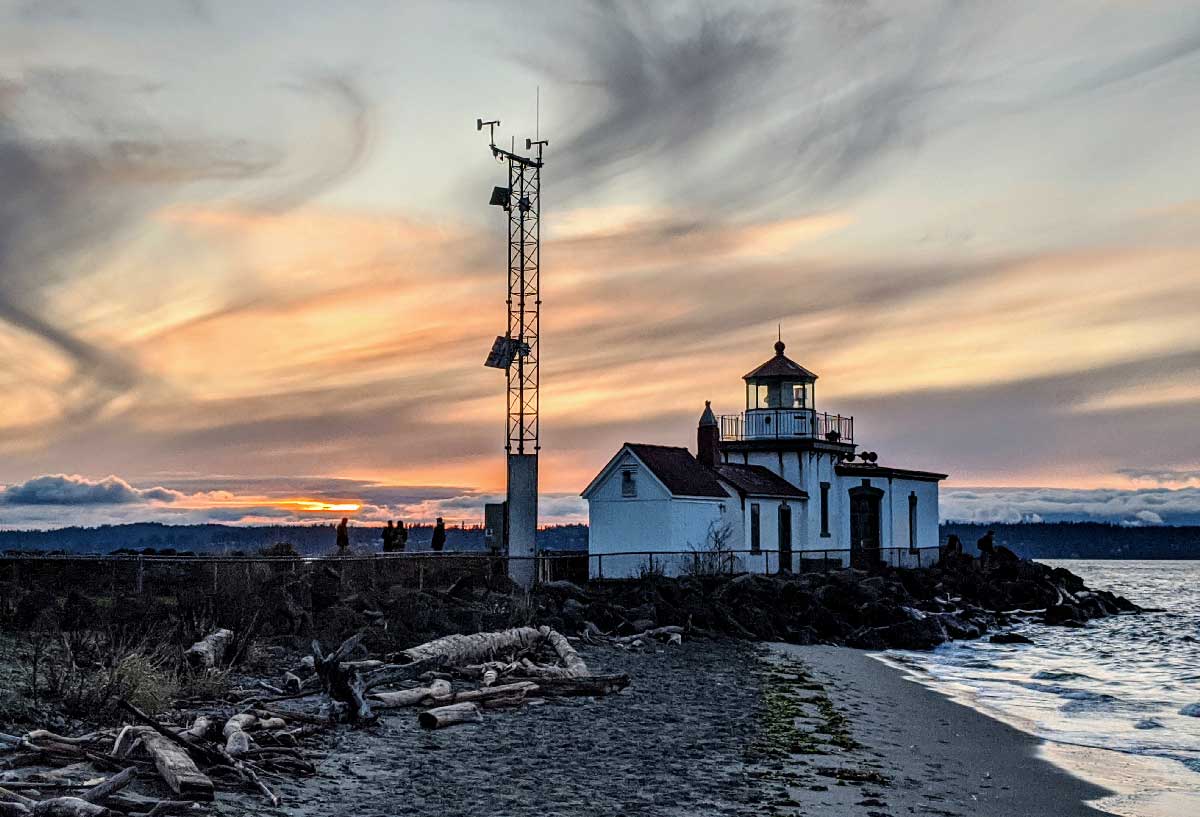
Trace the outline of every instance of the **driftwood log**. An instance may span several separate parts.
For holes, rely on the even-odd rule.
[[[93,803],[101,803],[105,800],[131,783],[137,777],[137,767],[128,767],[127,768],[92,787],[88,789],[80,795],[80,799]]]
[[[451,693],[451,684],[443,679],[436,679],[427,686],[391,692],[372,693],[369,697],[373,707],[383,709],[400,708],[412,706],[431,704],[438,699],[448,697]]]
[[[322,688],[331,699],[347,706],[347,714],[351,722],[356,723],[370,721],[375,717],[366,696],[367,684],[361,673],[351,664],[342,662],[357,649],[361,643],[362,635],[358,634],[347,639],[334,651],[327,656],[323,652],[319,641],[315,640],[311,643],[315,670],[320,679]]]
[[[655,639],[672,644],[681,643],[684,627],[673,625],[649,629],[637,634],[619,637],[608,638],[611,643],[619,645],[630,645],[638,641],[646,642]]]
[[[433,708],[419,714],[418,723],[425,729],[437,729],[464,723],[482,722],[483,718],[478,705],[474,703],[461,703]]]
[[[125,726],[114,741],[111,755],[117,758],[126,758],[139,744],[148,753],[160,775],[175,793],[199,800],[212,800],[214,788],[210,779],[202,773],[185,750],[148,726]]]
[[[445,666],[462,666],[493,661],[502,656],[534,652],[544,642],[545,634],[535,627],[523,627],[503,631],[465,635],[459,634],[443,637],[403,651],[400,653],[411,662],[434,660]]]
[[[211,669],[217,667],[223,660],[226,652],[233,643],[234,637],[232,631],[225,629],[219,629],[194,643],[185,653],[185,658],[190,666],[194,669]]]
[[[280,803],[279,797],[264,783],[255,770],[237,758],[232,757],[220,745],[209,748],[182,736],[178,733],[169,729],[142,711],[125,699],[118,699],[120,707],[133,715],[135,719],[153,729],[155,733],[165,738],[191,755],[215,766],[223,765],[228,767],[263,794],[275,807]],[[209,786],[211,792],[211,781],[207,781]]]
[[[590,674],[586,664],[566,638],[555,630],[544,627],[539,629],[566,669],[568,675],[572,677],[585,676]]]
[[[598,675],[562,678],[538,678],[536,682],[538,694],[548,697],[584,696],[597,697],[618,692],[627,687],[630,682],[629,676],[624,674],[615,674],[611,675]]]

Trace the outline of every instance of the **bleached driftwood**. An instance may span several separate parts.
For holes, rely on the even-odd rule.
[[[113,753],[121,757],[126,756],[135,743],[140,743],[150,755],[161,777],[175,793],[198,800],[212,800],[214,788],[211,780],[201,772],[192,759],[183,748],[150,727],[127,726],[118,737]]]
[[[219,665],[223,659],[226,652],[233,642],[233,632],[227,629],[219,629],[194,643],[185,653],[185,657],[189,665],[194,669],[211,669]]]
[[[150,737],[160,737],[181,750],[180,754],[195,768],[188,754],[189,752],[196,757],[214,765],[224,763],[248,783],[254,786],[275,806],[279,806],[280,798],[262,780],[254,768],[225,752],[223,747],[218,746],[210,748],[188,739],[173,731],[142,711],[125,699],[118,699],[119,706],[132,715],[138,721],[150,727],[154,734],[144,737],[148,750],[154,751],[150,742],[146,742]],[[199,775],[208,786],[207,799],[212,799],[212,783],[206,776]]]
[[[391,692],[372,693],[369,697],[373,707],[387,709],[421,705],[426,702],[432,702],[436,699],[448,696],[451,692],[451,686],[449,682],[442,679],[436,679],[427,686]]]
[[[542,627],[540,630],[566,669],[570,677],[585,676],[590,674],[586,664],[575,649],[563,635],[547,627]]]
[[[80,799],[93,803],[101,803],[111,796],[131,783],[137,777],[137,768],[131,766],[88,789],[80,795]]]
[[[641,633],[627,636],[610,638],[611,643],[622,645],[629,645],[639,640],[644,641],[655,639],[670,643],[681,643],[684,627],[673,625],[645,630]]]
[[[0,802],[0,813],[8,817],[23,817],[27,815],[34,817],[116,817],[117,813],[103,806],[74,797],[58,797],[29,804],[13,801]]]
[[[252,713],[240,713],[229,718],[224,725],[222,732],[223,736],[227,738],[233,733],[239,731],[247,731],[255,726],[258,720],[257,716]]]
[[[629,685],[630,680],[628,675],[599,675],[568,677],[549,677],[536,679],[537,694],[547,697],[564,696],[589,696],[596,697],[618,692]]]
[[[523,681],[507,684],[459,692],[446,696],[443,700],[437,702],[454,703],[481,702],[503,698],[522,698],[535,694],[538,690],[538,685],[529,681]]]
[[[545,639],[545,634],[534,627],[523,627],[497,632],[477,633],[468,635],[458,634],[437,639],[400,652],[411,662],[430,660],[438,661],[445,666],[457,667],[493,661],[502,656],[530,652],[537,649]]]
[[[365,689],[370,690],[383,685],[416,680],[427,673],[440,670],[443,665],[443,661],[440,657],[420,660],[405,664],[387,664],[374,670],[369,671],[362,676]]]
[[[437,729],[464,723],[481,722],[483,718],[478,705],[474,703],[461,703],[433,708],[419,714],[418,721],[423,728],[430,729]]]
[[[216,721],[209,717],[205,716],[198,716],[189,728],[180,733],[185,738],[196,741],[209,739],[216,727]]]

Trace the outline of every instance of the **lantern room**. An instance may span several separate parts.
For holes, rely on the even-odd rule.
[[[746,387],[746,412],[768,410],[810,410],[814,408],[814,392],[816,375],[785,356],[785,345],[781,340],[774,343],[775,356],[744,376]]]

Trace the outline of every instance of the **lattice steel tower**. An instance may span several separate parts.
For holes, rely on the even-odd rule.
[[[500,121],[477,120],[477,131],[488,126],[493,157],[507,165],[508,186],[493,188],[490,204],[504,209],[508,218],[508,264],[507,335],[497,338],[485,365],[506,370],[507,384],[506,433],[507,471],[507,534],[510,577],[525,587],[533,585],[536,549],[537,507],[537,457],[540,447],[539,396],[540,374],[540,173],[543,166],[543,150],[549,141],[526,139],[526,151],[536,150],[536,156],[516,154],[515,149],[505,150],[495,145],[494,132]]]

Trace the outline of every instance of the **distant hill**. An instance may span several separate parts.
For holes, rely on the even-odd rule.
[[[1059,522],[1053,523],[990,524],[944,523],[941,527],[941,539],[944,543],[949,535],[956,534],[972,553],[976,542],[990,530],[994,531],[996,544],[1002,544],[1021,556],[1031,558],[1131,559],[1200,559],[1200,526],[1156,526],[1134,527],[1092,522]]]
[[[20,531],[0,531],[0,552],[13,550],[58,551],[69,553],[108,553],[120,549],[190,552],[198,554],[254,553],[265,547],[284,542],[291,544],[301,555],[317,555],[333,552],[336,543],[335,524],[256,526],[236,526],[216,524],[170,525],[159,523],[134,523],[90,528],[76,527],[48,530]],[[582,525],[551,526],[538,532],[539,545],[550,550],[587,549],[587,527]],[[482,551],[486,548],[483,527],[448,527],[446,549],[454,551]],[[381,550],[382,527],[357,526],[352,524],[349,529],[352,548],[360,550]],[[428,550],[433,530],[431,525],[410,526],[409,549]]]

